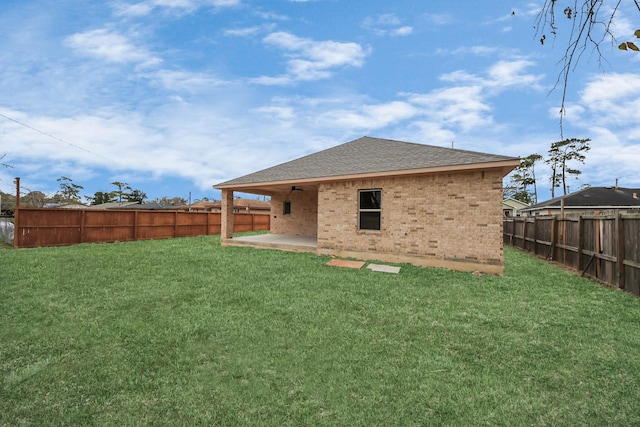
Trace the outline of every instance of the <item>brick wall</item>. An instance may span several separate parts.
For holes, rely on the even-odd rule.
[[[503,271],[502,228],[502,175],[500,170],[410,177],[373,179],[351,182],[326,183],[320,185],[318,193],[318,253],[394,262],[409,262],[416,265],[442,267],[467,271],[480,271],[499,274]],[[358,231],[358,189],[382,189],[381,231]]]
[[[317,236],[317,228],[318,196],[317,191],[309,190],[304,191],[294,191],[272,195],[271,202],[271,233],[276,234],[283,234],[299,236]],[[291,213],[286,215],[283,212],[283,207],[285,200],[291,201]]]

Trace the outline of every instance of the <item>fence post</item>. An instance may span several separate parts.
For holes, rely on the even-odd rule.
[[[173,237],[176,238],[178,235],[177,231],[178,227],[178,211],[175,211],[174,214],[174,233]]]
[[[133,235],[133,240],[136,241],[138,240],[138,210],[134,210],[134,214]]]
[[[19,220],[20,200],[20,178],[16,176],[15,180],[16,188],[16,199],[14,211],[14,248],[19,248],[21,245],[21,234],[22,236],[21,229]]]
[[[555,258],[555,246],[557,242],[557,216],[554,215],[552,219],[551,226],[551,241],[547,258],[548,259],[554,260]]]
[[[625,280],[625,268],[624,264],[625,254],[625,248],[624,221],[621,214],[618,210],[616,217],[615,223],[617,244],[617,256],[616,260],[617,268],[617,284],[620,289],[625,289],[626,285]]]
[[[80,243],[82,243],[85,241],[84,236],[85,232],[86,212],[85,208],[81,210],[80,229]]]
[[[582,272],[583,264],[583,260],[582,256],[584,247],[583,242],[584,224],[583,219],[583,215],[578,215],[578,245],[577,258],[578,256],[577,263],[577,270]]]
[[[538,224],[537,217],[534,217],[533,230],[533,243],[532,241],[533,247],[533,254],[536,255],[537,255],[537,234]]]

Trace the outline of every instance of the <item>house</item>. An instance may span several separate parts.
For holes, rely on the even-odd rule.
[[[233,205],[233,212],[238,213],[257,214],[270,215],[271,205],[270,201],[241,198],[234,198]],[[195,202],[189,205],[185,205],[178,207],[178,209],[193,212],[205,212],[220,213],[222,209],[222,201],[201,201],[199,202]]]
[[[558,197],[521,209],[521,215],[526,216],[559,215],[565,216],[578,215],[584,215],[607,214],[615,211],[640,213],[640,189],[616,187],[590,187],[573,193]]]
[[[243,245],[312,251],[318,254],[389,262],[410,263],[415,265],[500,274],[503,270],[502,225],[502,178],[521,163],[518,158],[377,138],[364,137],[347,143],[216,185],[222,192],[222,226],[221,241],[224,246]],[[233,237],[233,199],[234,191],[271,196],[271,234],[264,236]]]
[[[132,207],[134,205],[139,204],[139,202],[111,202],[94,205],[86,206],[85,209],[94,210],[99,210],[120,209],[124,209]]]
[[[520,210],[529,206],[529,205],[516,199],[511,198],[503,199],[503,213],[505,217],[513,217],[520,216]]]

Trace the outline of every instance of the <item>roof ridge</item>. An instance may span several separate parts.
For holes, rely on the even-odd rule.
[[[216,184],[215,188],[231,185],[268,182],[279,182],[303,179],[327,179],[333,177],[374,174],[448,167],[464,167],[468,165],[519,161],[518,157],[511,157],[479,152],[390,139],[363,136],[357,139],[269,167],[231,180]]]

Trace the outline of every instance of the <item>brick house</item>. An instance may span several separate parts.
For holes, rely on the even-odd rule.
[[[318,254],[388,262],[409,263],[420,266],[435,267],[500,274],[503,270],[502,225],[502,178],[520,163],[517,158],[376,138],[364,137],[353,141],[260,171],[218,184],[213,187],[222,190],[222,244],[312,251]],[[271,234],[263,236],[233,237],[233,218],[232,211],[234,191],[271,196]]]

